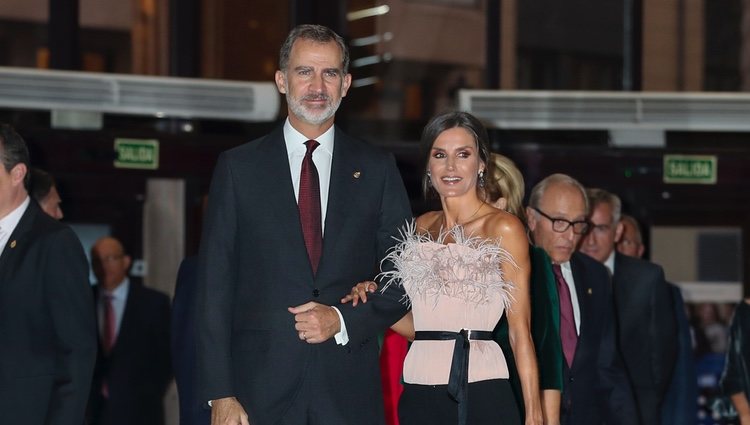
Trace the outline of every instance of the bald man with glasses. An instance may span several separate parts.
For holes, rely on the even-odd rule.
[[[614,312],[609,272],[605,267],[594,259],[576,251],[577,245],[591,226],[588,220],[588,202],[584,188],[572,177],[562,174],[554,174],[540,181],[532,190],[526,212],[530,232],[535,245],[545,250],[552,261],[560,302],[560,333],[563,349],[563,387],[560,418],[562,425],[587,424],[639,424],[631,389],[616,347],[614,321]]]

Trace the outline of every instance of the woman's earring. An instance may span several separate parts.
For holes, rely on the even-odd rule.
[[[430,171],[428,171],[427,170],[426,175],[428,179],[428,186],[432,186],[431,175]]]
[[[478,185],[480,188],[484,188],[485,184],[484,174],[484,170],[480,170],[478,174],[479,178],[478,181]]]

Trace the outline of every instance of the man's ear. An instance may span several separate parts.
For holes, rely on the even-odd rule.
[[[530,207],[526,207],[526,214],[528,226],[530,231],[534,231],[537,224],[537,218],[534,210]]]
[[[125,255],[123,259],[124,261],[124,266],[125,270],[129,270],[132,264],[132,257],[128,255]]]
[[[18,163],[12,168],[10,173],[11,177],[11,181],[14,186],[19,184],[23,185],[24,179],[28,171],[26,165],[22,163]]]
[[[622,222],[623,221],[621,221],[617,223],[616,227],[614,243],[618,243],[621,239],[624,231],[624,226]]]
[[[285,73],[280,70],[277,70],[275,74],[275,82],[278,90],[281,94],[285,94],[287,93],[287,89],[286,78]]]
[[[344,77],[342,81],[342,97],[346,97],[349,87],[350,89],[352,79],[352,75],[348,72]]]

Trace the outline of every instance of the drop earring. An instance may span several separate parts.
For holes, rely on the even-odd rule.
[[[484,170],[480,170],[478,174],[479,178],[478,179],[478,185],[480,188],[484,188],[485,184],[484,174]]]

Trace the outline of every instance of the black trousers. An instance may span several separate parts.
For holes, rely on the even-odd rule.
[[[399,421],[401,425],[454,425],[458,423],[458,404],[447,394],[447,385],[421,385],[405,383],[399,404]],[[472,425],[518,425],[522,423],[509,381],[505,379],[497,379],[468,383],[468,423]]]

